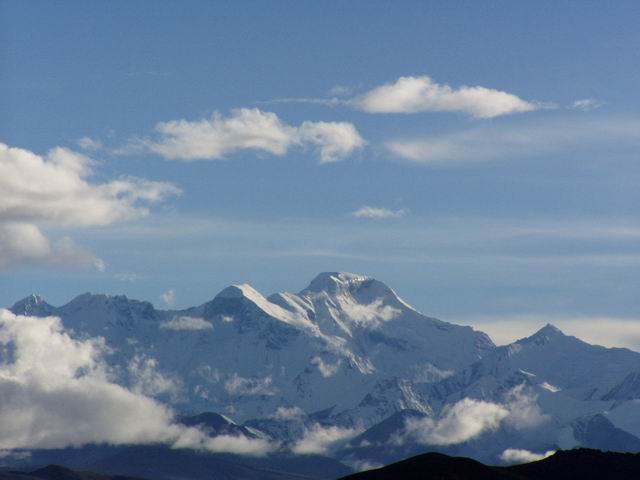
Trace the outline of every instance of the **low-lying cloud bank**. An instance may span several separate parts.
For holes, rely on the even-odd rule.
[[[337,426],[329,426],[327,427],[317,424],[309,428],[307,428],[302,438],[297,441],[291,448],[292,452],[301,455],[313,455],[311,454],[323,455],[328,453],[334,448],[347,442],[362,432],[363,428],[345,428]]]
[[[506,463],[527,463],[541,460],[550,456],[556,452],[554,450],[550,450],[543,453],[538,454],[524,449],[514,449],[510,448],[505,450],[500,456],[500,459]]]
[[[422,444],[429,445],[450,445],[462,443],[473,439],[488,431],[495,431],[504,419],[509,416],[509,410],[502,405],[466,398],[445,409],[441,417],[437,419],[427,418],[408,420],[406,424],[405,435]]]
[[[112,382],[110,371],[101,358],[106,351],[102,339],[76,340],[64,332],[59,318],[53,317],[40,318],[15,315],[7,310],[0,308],[0,450],[62,448],[87,444],[166,444],[174,448],[185,448],[250,455],[264,455],[279,447],[267,440],[227,435],[211,437],[198,429],[177,424],[174,414],[170,409],[140,392],[131,391]]]
[[[504,403],[498,403],[466,398],[444,408],[441,414],[436,418],[429,417],[416,419],[410,419],[406,421],[404,432],[391,438],[391,444],[402,445],[408,442],[416,442],[420,444],[444,446],[458,444],[473,440],[485,433],[495,431],[503,425],[519,430],[537,427],[548,421],[549,417],[543,413],[536,402],[536,398],[527,391],[523,385],[518,385],[505,394]]]

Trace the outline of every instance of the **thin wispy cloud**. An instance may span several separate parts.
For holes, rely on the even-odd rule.
[[[298,126],[292,126],[282,122],[276,114],[255,109],[242,108],[233,110],[227,118],[217,112],[211,117],[193,121],[179,120],[158,123],[155,128],[157,135],[155,139],[145,138],[135,139],[115,153],[134,153],[138,151],[149,151],[171,160],[193,161],[198,160],[221,160],[238,151],[247,150],[257,153],[275,156],[283,156],[293,148],[310,148],[316,151],[321,163],[329,163],[341,160],[362,148],[366,143],[353,124],[346,122],[305,121]]]
[[[162,329],[178,331],[194,331],[213,330],[213,325],[209,322],[202,318],[186,316],[178,316],[169,320],[161,322],[159,327]]]
[[[104,146],[101,140],[85,136],[77,140],[76,143],[81,149],[88,151],[96,151],[101,150]]]
[[[356,210],[350,213],[350,215],[357,218],[361,218],[377,220],[392,218],[402,217],[406,214],[406,210],[402,209],[396,210],[387,209],[387,208],[374,207],[366,205],[364,205]]]
[[[484,126],[446,134],[391,140],[386,142],[386,148],[397,157],[417,164],[430,165],[438,165],[497,160],[506,158],[514,159],[545,155],[567,151],[580,152],[613,147],[617,148],[640,145],[640,122],[636,119],[609,119],[596,120],[576,120],[561,122],[549,122],[512,126],[498,125]]]
[[[606,102],[593,98],[586,98],[582,99],[578,99],[572,102],[570,108],[574,110],[578,110],[586,112],[589,111],[594,110],[603,106]]]

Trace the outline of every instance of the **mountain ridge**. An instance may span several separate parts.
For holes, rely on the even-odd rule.
[[[375,447],[348,443],[330,450],[335,457],[352,463],[377,461],[385,448],[389,462],[426,447],[447,453],[454,453],[497,462],[503,450],[511,448],[540,451],[584,445],[624,447],[624,443],[634,446],[640,436],[638,378],[640,354],[627,349],[612,349],[588,344],[548,323],[529,336],[504,346],[496,346],[485,333],[430,317],[415,310],[383,282],[364,275],[324,271],[297,293],[283,292],[265,296],[246,283],[228,286],[206,303],[180,310],[158,310],[149,302],[134,300],[124,295],[81,294],[59,308],[49,305],[42,297],[31,295],[13,304],[15,314],[60,316],[66,331],[79,338],[102,337],[108,350],[106,361],[115,373],[123,373],[114,380],[126,388],[137,388],[135,373],[140,365],[151,366],[166,390],[149,392],[184,417],[213,411],[286,445],[293,445],[304,436],[321,428],[351,430]],[[507,420],[450,444],[422,443],[410,428],[414,423],[437,429],[452,410],[488,405]],[[408,443],[390,445],[380,432],[386,431]],[[522,409],[533,418],[518,420],[517,409]],[[405,417],[401,412],[417,412]]]

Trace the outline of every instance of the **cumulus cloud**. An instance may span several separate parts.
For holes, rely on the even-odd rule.
[[[570,106],[571,109],[583,111],[588,111],[593,110],[599,108],[604,105],[604,102],[594,98],[586,98],[582,99],[574,100]]]
[[[504,406],[494,403],[465,398],[452,405],[445,408],[440,417],[436,419],[429,417],[418,419],[410,419],[406,421],[405,435],[420,443],[427,445],[449,445],[462,443],[478,437],[485,432],[496,430],[504,419],[509,416],[509,410]],[[402,444],[402,439],[395,439]]]
[[[500,457],[500,459],[506,463],[514,464],[515,463],[527,463],[541,460],[550,456],[556,452],[553,450],[548,451],[539,454],[531,452],[527,450],[521,449],[514,449],[511,448],[504,450]]]
[[[396,82],[379,86],[354,99],[351,103],[358,108],[370,113],[413,113],[429,111],[463,112],[477,118],[491,118],[503,115],[526,112],[536,110],[537,106],[514,95],[506,92],[479,86],[453,88],[448,85],[435,83],[429,76],[412,77],[408,76],[399,78]]]
[[[10,222],[4,224],[0,222],[0,270],[4,270],[31,265],[72,266],[83,268],[89,268],[93,267],[100,271],[105,269],[104,262],[87,249],[77,244],[70,237],[64,237],[52,243],[35,224]]]
[[[227,393],[234,395],[273,395],[276,393],[275,389],[272,385],[272,378],[269,376],[262,378],[250,378],[242,377],[237,374],[233,374],[229,379],[225,381],[224,386]]]
[[[329,453],[333,448],[346,442],[363,432],[363,429],[357,428],[345,428],[334,426],[324,427],[318,424],[316,424],[310,428],[305,429],[303,437],[296,442],[292,447],[292,452],[301,455],[323,455]]]
[[[607,119],[606,121],[576,120],[570,122],[521,125],[508,127],[495,125],[486,126],[435,136],[429,136],[388,141],[385,145],[388,150],[398,157],[417,164],[430,165],[443,165],[467,162],[490,161],[506,158],[516,159],[565,151],[580,152],[600,150],[607,151],[612,147],[629,146],[637,149],[640,136],[640,122],[632,119]]]
[[[352,124],[345,122],[305,122],[297,127],[283,123],[275,113],[253,109],[243,108],[234,110],[226,118],[217,112],[210,118],[193,121],[181,120],[162,122],[156,125],[157,139],[136,139],[124,148],[122,152],[129,152],[141,149],[151,151],[169,159],[188,161],[199,160],[218,160],[240,150],[250,150],[277,156],[283,156],[293,147],[311,146],[317,148],[321,163],[336,162],[364,146],[365,142]]]
[[[14,268],[26,265],[56,265],[93,266],[99,270],[104,269],[105,263],[89,251],[66,236],[52,243],[42,232],[41,226],[82,227],[111,224],[117,221],[134,218],[148,213],[148,205],[162,201],[168,196],[178,194],[179,190],[170,184],[135,178],[126,178],[104,183],[92,183],[89,179],[96,163],[87,157],[67,149],[55,148],[43,157],[24,149],[10,147],[0,142],[0,248],[0,269]]]
[[[214,325],[200,317],[178,316],[171,319],[160,323],[160,329],[177,330],[199,331],[204,330],[212,330]]]
[[[108,368],[102,359],[106,347],[101,339],[75,340],[64,332],[59,318],[19,316],[0,308],[0,450],[46,448],[62,448],[93,443],[128,444],[147,443],[164,443],[176,448],[194,448],[213,451],[263,455],[275,447],[266,441],[232,436],[209,437],[200,430],[175,423],[173,411],[145,395],[124,388],[110,381]]]
[[[406,211],[402,209],[398,210],[392,210],[385,208],[374,207],[366,205],[364,205],[350,214],[353,216],[359,218],[375,219],[376,220],[390,218],[396,218],[405,215]]]
[[[330,163],[338,161],[364,146],[365,142],[360,135],[353,124],[344,122],[305,122],[298,128],[298,137],[303,144],[308,143],[314,145],[319,149],[320,159],[321,163]]]
[[[105,183],[92,183],[87,179],[93,172],[94,162],[87,157],[63,148],[54,148],[44,158],[24,149],[10,147],[0,143],[0,203],[3,207],[0,213],[0,222],[21,222],[76,226],[107,225],[119,220],[134,218],[149,213],[146,204],[159,202],[169,196],[178,194],[179,190],[171,184],[135,178],[124,178]]]

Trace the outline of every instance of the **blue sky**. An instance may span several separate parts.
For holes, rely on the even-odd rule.
[[[2,68],[0,72],[0,142],[14,149],[3,151],[5,193],[0,203],[0,237],[0,304],[7,305],[31,292],[40,292],[50,303],[60,304],[85,291],[125,294],[163,306],[162,294],[173,290],[175,307],[203,303],[229,283],[249,282],[264,293],[302,289],[319,271],[357,271],[383,280],[424,313],[457,322],[499,326],[516,322],[524,328],[549,320],[577,333],[598,336],[607,325],[638,336],[639,238],[640,69],[640,5],[636,2],[342,2],[0,1]],[[60,183],[44,172],[47,165],[56,167]]]

